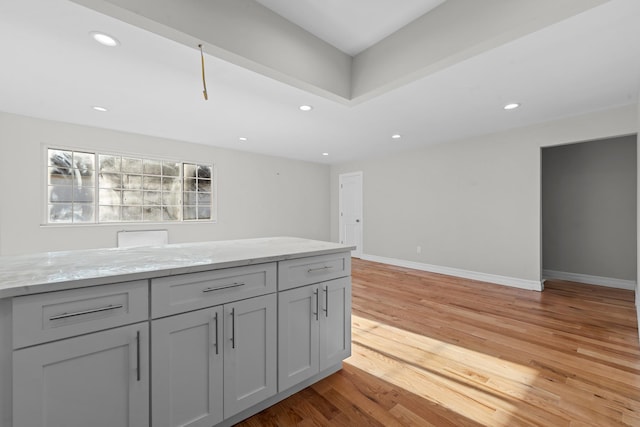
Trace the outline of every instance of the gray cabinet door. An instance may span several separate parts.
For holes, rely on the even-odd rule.
[[[149,389],[148,354],[149,342],[148,325],[144,323],[105,331],[13,351],[13,395],[14,427],[149,427]]]
[[[311,285],[278,293],[278,382],[279,390],[282,391],[311,377],[319,372],[319,340],[320,298],[318,285]]]
[[[320,301],[322,309],[320,313],[320,369],[321,371],[340,362],[351,355],[351,277],[346,277],[319,284],[321,297]]]
[[[153,379],[152,398],[152,423],[154,427],[209,427],[223,421],[223,311],[221,306],[152,321],[152,375]]]
[[[276,374],[277,364],[277,322],[277,299],[276,294],[271,294],[224,305],[224,410],[225,418],[232,416],[276,394],[277,390],[277,378]]]

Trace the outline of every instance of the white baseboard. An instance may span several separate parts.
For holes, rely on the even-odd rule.
[[[455,268],[426,264],[412,261],[363,254],[362,259],[370,261],[377,262],[424,271],[486,282],[512,287],[529,290],[540,291],[544,289],[541,281],[521,279],[459,269]]]
[[[549,279],[564,280],[582,283],[602,286],[622,289],[631,290],[636,290],[636,281],[611,278],[575,273],[557,271],[553,270],[543,270],[543,279]]]

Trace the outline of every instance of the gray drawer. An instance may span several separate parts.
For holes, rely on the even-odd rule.
[[[13,325],[13,348],[15,349],[133,323],[148,320],[148,280],[136,281],[54,292],[17,297],[12,299]]]
[[[279,262],[278,273],[278,290],[284,290],[315,283],[321,282],[351,275],[351,255],[349,251],[340,253],[310,257],[288,260]]]
[[[213,306],[266,294],[276,292],[276,263],[268,263],[248,266],[238,267],[152,279],[151,283],[152,317],[157,318]]]

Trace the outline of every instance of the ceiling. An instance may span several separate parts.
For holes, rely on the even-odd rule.
[[[209,101],[202,99],[199,52],[194,48],[66,0],[3,0],[0,4],[0,111],[272,155],[321,163],[336,163],[407,150],[638,102],[640,74],[640,2],[636,0],[613,0],[532,32],[414,78],[356,104],[340,102],[248,68],[207,53],[206,60]],[[374,44],[431,8],[434,1],[294,1],[260,0],[261,4],[351,55]],[[117,37],[122,45],[112,49],[98,45],[88,35],[96,29]],[[505,112],[502,107],[509,102],[523,103],[520,109]],[[92,110],[92,105],[106,106],[110,111],[102,113]],[[302,104],[312,105],[314,110],[304,113],[297,109]],[[397,140],[390,138],[395,132],[403,136]],[[367,11],[366,16],[357,16],[357,10]]]
[[[361,52],[443,3],[446,0],[404,0],[400,3],[396,0],[276,0],[255,0],[259,3],[332,45],[352,56]]]

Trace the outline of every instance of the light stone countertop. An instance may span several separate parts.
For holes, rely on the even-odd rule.
[[[270,262],[303,257],[350,251],[354,247],[328,242],[288,237],[265,238],[178,244],[150,247],[113,248],[43,253],[0,257],[0,298],[5,298],[30,294],[165,276]]]

